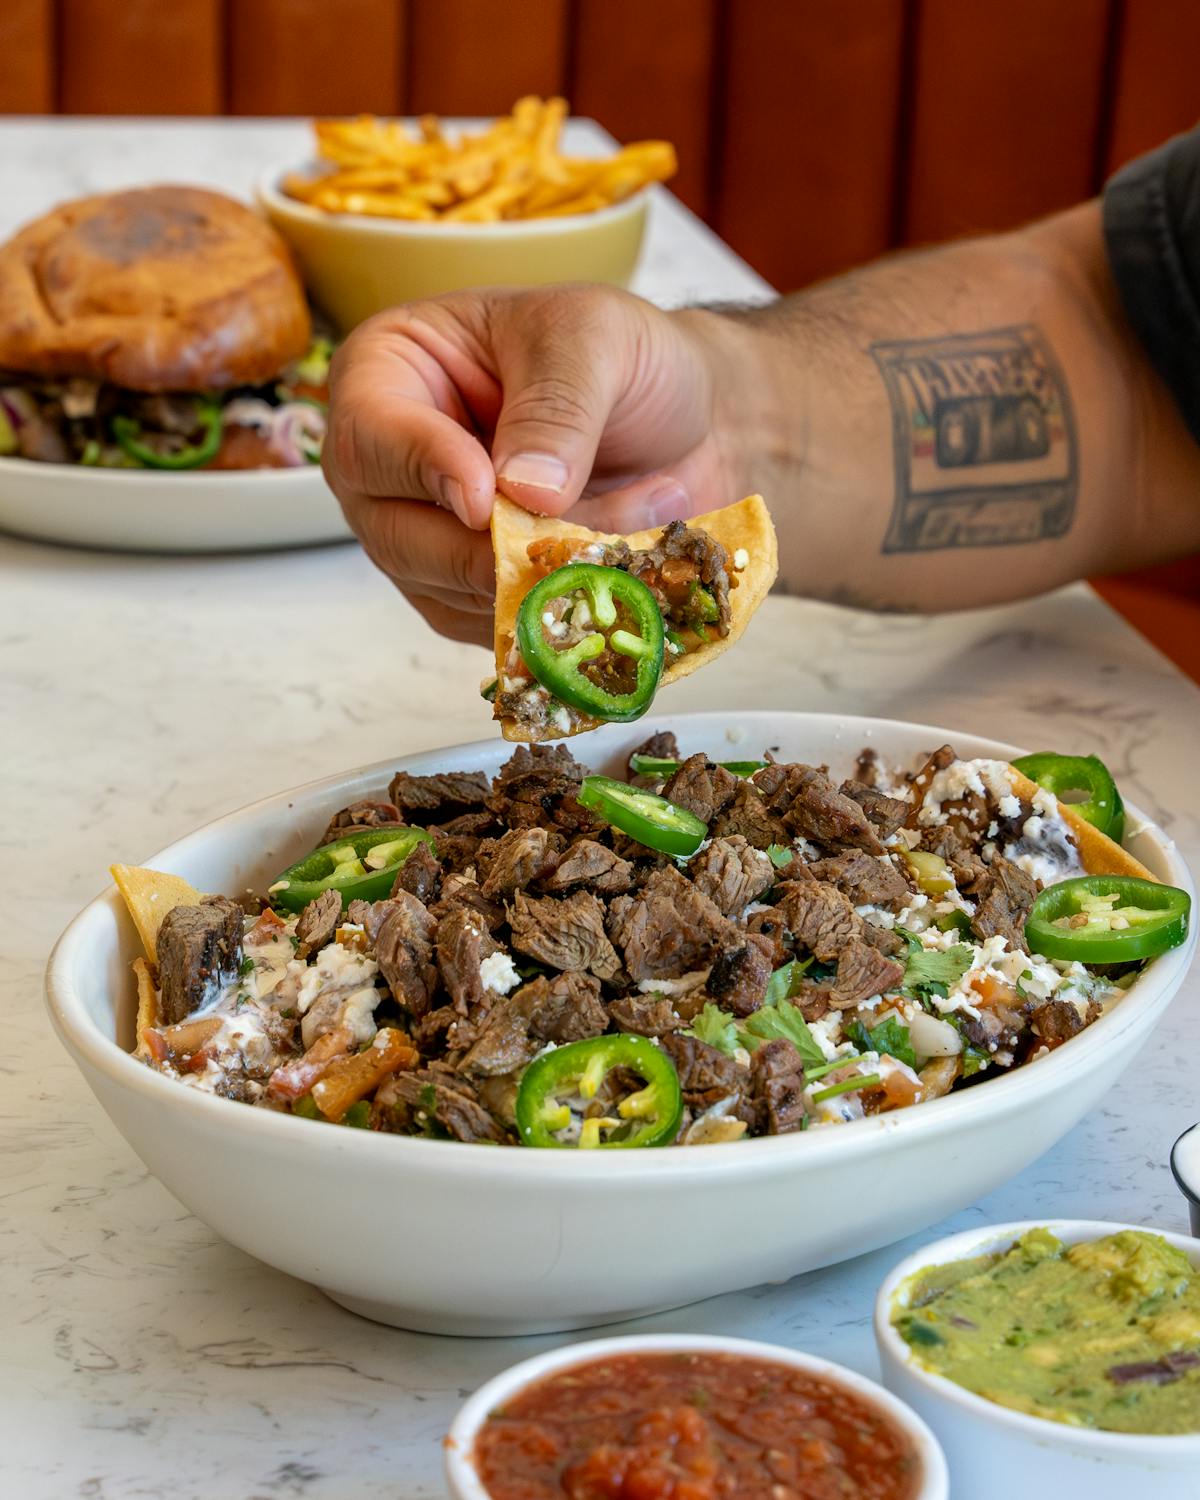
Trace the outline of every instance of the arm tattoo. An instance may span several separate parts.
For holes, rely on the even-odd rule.
[[[869,349],[885,381],[893,417],[895,496],[893,513],[882,551],[889,553],[1026,543],[1063,536],[1073,523],[1077,488],[1077,440],[1071,401],[1063,373],[1043,333],[1031,324],[969,334],[872,344]]]

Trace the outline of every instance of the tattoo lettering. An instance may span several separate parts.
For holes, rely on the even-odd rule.
[[[1060,367],[1043,333],[1031,324],[965,335],[872,344],[870,349],[886,385],[893,414],[895,505],[882,550],[887,553],[1026,543],[1062,536],[1073,523],[1077,487],[1077,442],[1070,396]]]

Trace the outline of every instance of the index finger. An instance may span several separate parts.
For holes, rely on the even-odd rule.
[[[456,385],[440,361],[415,334],[411,324],[387,314],[357,330],[338,353],[332,369],[329,428],[322,461],[327,480],[340,499],[354,493],[382,500],[398,498],[432,501],[452,511],[466,524],[476,530],[487,525],[496,486],[490,457],[471,429],[471,418]]]

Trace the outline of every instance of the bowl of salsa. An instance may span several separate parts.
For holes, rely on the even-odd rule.
[[[979,1500],[1008,1500],[1024,1486],[1029,1493],[1121,1500],[1144,1489],[1158,1500],[1196,1500],[1200,1484],[1200,1240],[1143,1227],[1094,1221],[993,1225],[936,1242],[898,1265],[879,1290],[874,1325],[886,1385],[925,1418],[945,1449],[955,1492]]]
[[[646,1335],[593,1341],[567,1346],[519,1363],[484,1385],[463,1405],[445,1441],[445,1471],[455,1500],[949,1500],[946,1462],[930,1430],[901,1401],[863,1377],[833,1363],[769,1343],[708,1336]]]

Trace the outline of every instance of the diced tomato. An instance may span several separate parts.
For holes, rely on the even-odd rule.
[[[1002,1005],[1015,1009],[1020,1009],[1020,999],[1014,987],[997,976],[986,972],[974,977],[971,981],[971,987],[978,997],[977,1005],[986,1008]]]

